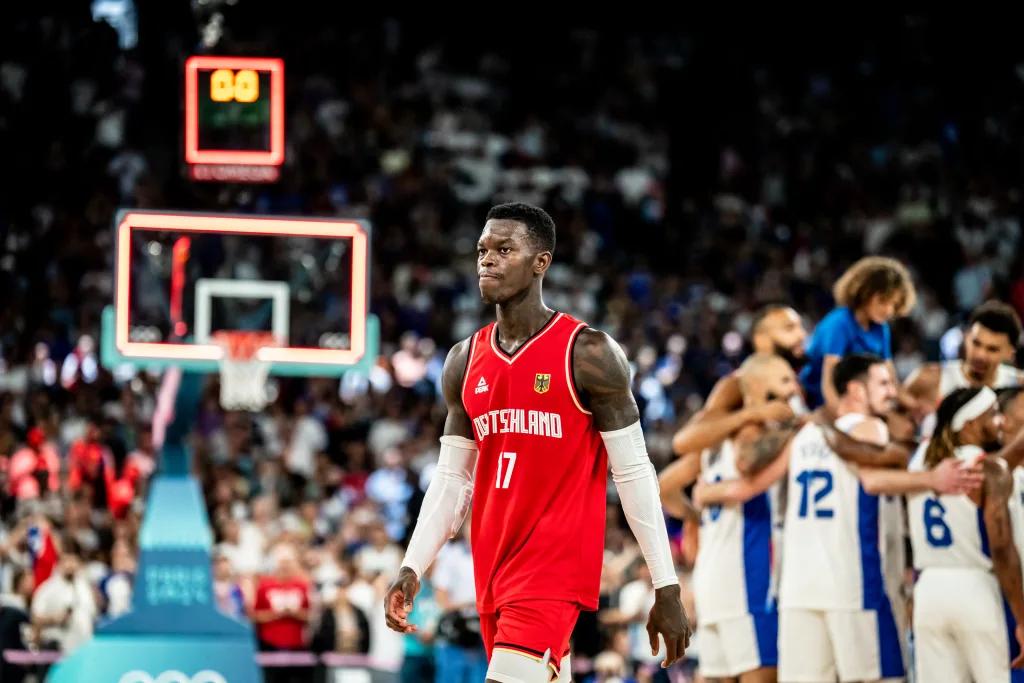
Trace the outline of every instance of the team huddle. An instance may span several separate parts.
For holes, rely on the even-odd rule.
[[[855,264],[836,285],[837,308],[824,318],[807,344],[799,315],[787,306],[770,306],[759,313],[751,329],[754,352],[734,374],[721,380],[703,409],[676,435],[672,446],[680,458],[660,474],[663,501],[670,514],[699,516],[698,547],[693,575],[700,669],[706,680],[807,682],[901,680],[912,668],[919,683],[1018,680],[1024,660],[1024,592],[1020,556],[1024,541],[1024,410],[1020,373],[1013,365],[1021,332],[1021,321],[1010,306],[990,301],[974,311],[965,325],[962,358],[920,367],[899,386],[890,353],[887,320],[913,306],[913,289],[906,271],[895,261],[871,257]],[[903,587],[909,571],[914,577],[912,595]],[[681,493],[693,483],[692,505]]]
[[[804,682],[900,680],[912,665],[917,683],[990,683],[1011,680],[1011,668],[1024,665],[1024,590],[1019,549],[1024,547],[1024,409],[1021,374],[1013,365],[1022,330],[1015,310],[999,302],[984,303],[967,320],[961,359],[919,367],[900,387],[892,358],[889,321],[912,310],[916,296],[908,270],[890,258],[860,259],[834,285],[835,308],[818,323],[809,341],[799,314],[788,306],[767,306],[751,321],[752,354],[737,371],[719,380],[702,409],[672,439],[678,458],[657,477],[648,455],[625,354],[609,336],[543,304],[542,284],[555,248],[555,222],[539,207],[515,203],[492,207],[478,242],[477,269],[482,300],[495,306],[497,320],[453,347],[444,365],[442,385],[448,410],[438,460],[400,571],[384,599],[387,625],[404,634],[417,630],[408,620],[421,578],[448,537],[455,535],[471,509],[473,562],[481,635],[488,656],[488,683],[534,683],[571,680],[570,638],[580,611],[598,608],[608,471],[650,574],[655,597],[646,628],[654,656],[663,648],[667,668],[689,648],[691,628],[671,554],[663,512],[700,521],[693,581],[701,674],[709,681]],[[916,575],[910,610],[904,577],[911,568]]]

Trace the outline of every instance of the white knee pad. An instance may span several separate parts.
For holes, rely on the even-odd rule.
[[[553,678],[554,668],[549,665],[550,649],[546,652],[543,658],[538,658],[525,654],[501,648],[495,648],[492,653],[487,674],[487,679],[504,683],[571,683],[571,669],[570,660],[568,655],[562,659],[558,678]]]

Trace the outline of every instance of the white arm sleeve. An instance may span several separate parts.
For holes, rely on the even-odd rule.
[[[659,488],[654,468],[649,459],[641,426],[639,420],[628,427],[609,432],[601,432],[608,454],[612,475],[628,524],[637,540],[650,572],[654,589],[679,583],[673,563],[666,526],[660,500]]]
[[[425,495],[413,534],[401,565],[411,568],[419,578],[430,565],[445,542],[457,534],[470,507],[473,489],[472,485],[478,450],[474,441],[458,436],[447,435],[440,437],[441,445],[438,463]]]

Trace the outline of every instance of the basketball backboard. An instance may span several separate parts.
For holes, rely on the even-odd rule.
[[[212,214],[159,211],[121,210],[115,220],[115,304],[104,313],[103,361],[109,366],[127,362],[140,367],[158,368],[172,365],[199,372],[216,372],[224,350],[212,339],[218,331],[262,331],[274,334],[277,345],[259,349],[256,357],[271,364],[272,375],[336,376],[351,368],[374,362],[379,336],[377,320],[368,314],[369,249],[370,227],[366,221],[268,216]]]

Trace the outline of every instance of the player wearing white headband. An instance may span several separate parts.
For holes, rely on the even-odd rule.
[[[934,437],[917,451],[911,463],[911,470],[930,470],[951,457],[968,464],[983,459],[984,484],[978,493],[945,495],[924,492],[907,498],[915,567],[920,573],[914,592],[914,615],[917,681],[1010,681],[1010,665],[1024,665],[1019,647],[1024,640],[1024,610],[1024,595],[1020,557],[1014,543],[1011,513],[1012,478],[1002,454],[1017,458],[1024,447],[1024,437],[1019,437],[997,454],[992,452],[998,448],[1002,419],[998,411],[996,393],[987,387],[953,390],[938,407]]]

